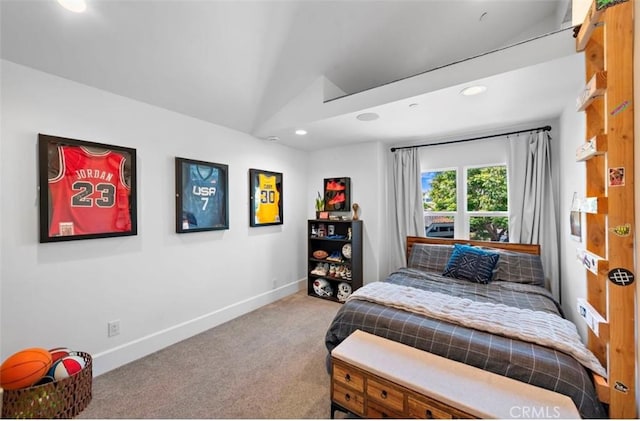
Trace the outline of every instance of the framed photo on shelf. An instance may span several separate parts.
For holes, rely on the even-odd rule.
[[[330,178],[324,179],[324,211],[350,211],[351,202],[350,189],[350,178],[346,177],[339,178]]]
[[[253,227],[269,225],[278,225],[283,224],[283,177],[282,173],[253,169],[249,169],[249,190],[250,226]]]
[[[136,180],[136,149],[42,134],[38,134],[38,142],[40,243],[99,238],[137,235]]]
[[[176,186],[176,233],[183,233],[229,229],[228,210],[228,165],[176,157],[175,162]]]

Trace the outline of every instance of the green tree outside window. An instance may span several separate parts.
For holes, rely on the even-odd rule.
[[[482,213],[503,212],[508,212],[508,194],[506,165],[471,168],[467,168],[467,183],[466,187],[467,205],[467,212],[469,212],[469,239],[496,241],[508,241],[508,216],[494,216],[482,215]],[[435,172],[435,176],[431,180],[431,189],[425,194],[429,195],[424,202],[424,209],[428,212],[453,212],[457,211],[456,198],[456,190],[457,186],[455,170]]]

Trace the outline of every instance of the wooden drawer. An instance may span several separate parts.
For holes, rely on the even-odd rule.
[[[475,418],[475,417],[453,408],[452,408],[423,396],[417,397],[418,396],[409,395],[407,400],[409,417],[411,418],[424,419],[443,419],[466,418]]]
[[[358,415],[363,416],[364,414],[364,395],[341,385],[341,384],[334,381],[333,383],[332,400],[336,403],[348,410]]]
[[[408,418],[401,413],[397,413],[393,411],[381,404],[379,404],[372,400],[368,400],[366,407],[366,412],[365,417],[371,419],[379,419],[388,418],[403,419]]]
[[[332,377],[334,383],[342,384],[349,387],[354,389],[360,392],[364,392],[364,379],[363,374],[359,372],[348,366],[343,364],[338,361],[334,360],[333,363],[333,368]]]
[[[381,403],[384,407],[396,412],[403,413],[404,411],[404,395],[403,391],[391,383],[379,381],[377,379],[369,378],[367,379],[366,394],[368,399]]]

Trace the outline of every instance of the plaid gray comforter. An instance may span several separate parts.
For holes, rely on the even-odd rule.
[[[471,329],[408,312],[365,301],[355,300],[345,303],[337,313],[326,334],[325,343],[329,352],[353,332],[358,329],[489,371],[567,395],[574,401],[583,418],[606,418],[607,414],[598,400],[589,374],[585,368],[573,358],[563,353],[542,346]],[[543,288],[531,285],[496,281],[484,285],[442,276],[438,274],[405,268],[393,273],[384,281],[484,302],[501,303],[511,306],[561,314],[561,310],[550,294]]]

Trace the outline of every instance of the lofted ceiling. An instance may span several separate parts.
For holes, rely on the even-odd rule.
[[[264,138],[277,137],[280,143],[307,150],[373,140],[398,144],[556,117],[580,88],[580,61],[576,56],[569,27],[570,0],[291,0],[87,0],[88,10],[80,15],[61,8],[55,0],[0,0],[0,52],[2,58],[94,87]],[[461,97],[458,91],[476,81],[488,86],[487,92],[476,97]],[[354,117],[365,112],[375,112],[381,118],[363,122]],[[299,127],[309,131],[303,138],[292,133]]]

